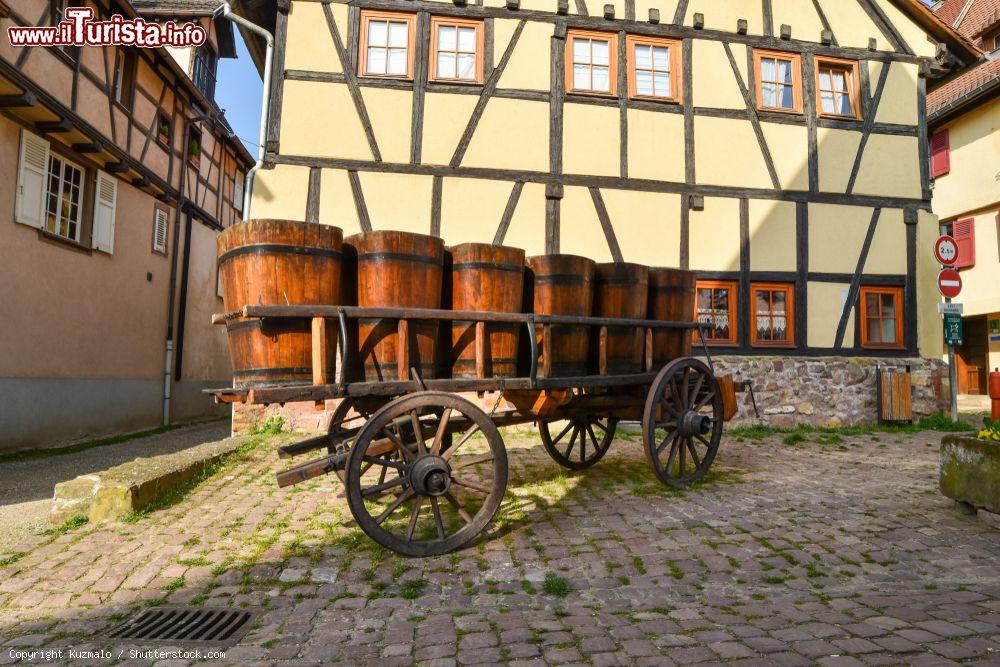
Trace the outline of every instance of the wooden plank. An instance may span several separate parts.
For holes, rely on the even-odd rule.
[[[599,375],[607,375],[607,348],[608,328],[605,326],[601,326],[599,333]]]
[[[542,327],[542,377],[547,378],[551,377],[552,363],[552,352],[551,325],[545,323]]]
[[[319,223],[320,207],[321,177],[321,169],[317,167],[311,167],[309,173],[305,218],[305,222]]]
[[[653,329],[648,327],[645,329],[644,342],[644,369],[648,372],[653,372]]]
[[[594,204],[597,215],[601,225],[614,262],[620,263],[624,262],[624,258],[616,237],[614,229],[600,191],[598,188],[589,188],[590,195]]]
[[[409,367],[410,363],[409,324],[408,320],[404,318],[398,321],[397,330],[397,372],[400,380],[405,381],[410,379]]]
[[[327,320],[322,317],[314,317],[311,321],[312,343],[312,381],[314,385],[318,385],[327,384],[328,380],[327,370],[328,362],[328,333]]]
[[[475,359],[476,377],[483,380],[486,376],[486,344],[487,340],[485,328],[485,322],[478,321],[475,327]]]
[[[516,209],[524,184],[522,181],[516,181],[513,186],[500,222],[493,241],[493,245],[502,245],[514,213]]]
[[[363,233],[368,233],[372,231],[372,226],[357,171],[351,170],[348,174],[360,226]]]

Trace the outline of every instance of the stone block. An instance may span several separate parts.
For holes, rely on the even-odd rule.
[[[943,438],[940,456],[940,473],[939,484],[941,492],[946,496],[960,502],[995,513],[1000,513],[1000,444],[993,443],[966,436],[949,435]]]

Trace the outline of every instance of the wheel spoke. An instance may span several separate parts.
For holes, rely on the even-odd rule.
[[[675,437],[673,444],[671,446],[669,455],[666,464],[665,468],[665,472],[668,477],[673,475],[671,474],[673,462],[676,456],[678,448],[678,441]]]
[[[379,516],[374,518],[376,524],[380,525],[404,502],[414,495],[413,489],[407,489],[404,493],[397,497],[395,501],[384,511]]]
[[[419,454],[426,454],[428,450],[425,443],[422,431],[422,427],[416,410],[410,411],[410,419],[418,449]]]
[[[580,430],[574,426],[573,434],[571,438],[567,448],[564,454],[564,458],[568,459],[570,458],[570,454],[573,448]]]
[[[582,426],[578,427],[578,431],[580,444],[580,461],[585,463],[586,459],[586,444],[587,438]]]
[[[487,453],[480,456],[460,461],[451,465],[451,470],[456,471],[471,466],[492,461],[494,458],[492,453]]]
[[[676,430],[672,430],[668,435],[661,443],[658,447],[656,453],[658,457],[666,447],[670,444],[675,441],[679,433],[680,432]]]
[[[476,424],[465,433],[459,442],[450,448],[442,455],[445,460],[449,460],[459,448],[475,434],[481,429],[478,424]]]
[[[403,485],[405,481],[404,477],[399,477],[394,480],[374,486],[362,488],[361,493],[362,497],[377,496],[385,495],[386,491],[395,487]]]
[[[431,495],[430,501],[439,539],[445,539],[445,531],[437,498]]]
[[[595,425],[602,430],[605,434],[609,433],[609,428],[602,424],[600,420],[596,420],[591,423]]]
[[[595,452],[599,452],[603,449],[594,432],[592,425],[588,423],[587,430],[594,446]],[[597,421],[593,423],[598,423]]]
[[[714,394],[711,390],[707,395],[692,408],[693,411],[697,411],[707,406],[714,398]]]
[[[683,478],[686,474],[686,444],[687,438],[681,438],[679,441],[681,444],[679,452],[679,465],[680,477]]]
[[[451,416],[452,408],[449,407],[445,409],[441,417],[441,420],[437,430],[432,444],[431,453],[435,455],[439,455],[448,424]]]
[[[413,454],[406,446],[398,436],[387,428],[383,428],[382,433],[385,434],[390,441],[401,453],[404,459],[408,461],[413,460]]]
[[[687,438],[686,441],[687,448],[691,455],[693,462],[697,471],[701,468],[701,461],[692,442],[690,438]]]
[[[574,424],[572,421],[569,421],[566,426],[556,437],[552,439],[553,444],[560,442],[570,429],[573,428]]]
[[[488,495],[491,493],[491,489],[480,484],[459,478],[453,475],[451,479],[456,484],[479,492]]]
[[[458,513],[467,524],[471,524],[473,520],[472,517],[450,492],[445,492],[444,495],[445,499],[455,508]]]
[[[691,398],[692,402],[697,400],[698,395],[700,391],[704,381],[704,376],[699,373],[697,376],[697,380],[693,390],[691,393]]]
[[[363,458],[364,461],[370,464],[379,465],[388,468],[393,468],[404,472],[409,469],[407,466],[399,462],[380,457],[373,457],[366,454]]]
[[[700,441],[710,450],[712,449],[712,445],[711,444],[703,435],[697,434],[694,436]]]
[[[407,541],[412,541],[414,532],[417,524],[419,514],[424,498],[418,495],[416,498],[411,514],[407,530],[406,537]]]

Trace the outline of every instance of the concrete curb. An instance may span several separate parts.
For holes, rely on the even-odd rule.
[[[176,489],[251,440],[251,436],[240,436],[195,446],[179,452],[150,458],[139,458],[101,472],[84,475],[56,485],[50,517],[51,522],[58,524],[75,516],[86,516],[94,523],[108,519],[115,519],[146,508],[167,494]]]

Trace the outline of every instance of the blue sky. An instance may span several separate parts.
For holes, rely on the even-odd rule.
[[[216,102],[226,113],[226,117],[236,133],[253,156],[256,157],[262,86],[261,79],[256,70],[238,30],[235,29],[238,55],[237,59],[220,59],[218,67]]]

